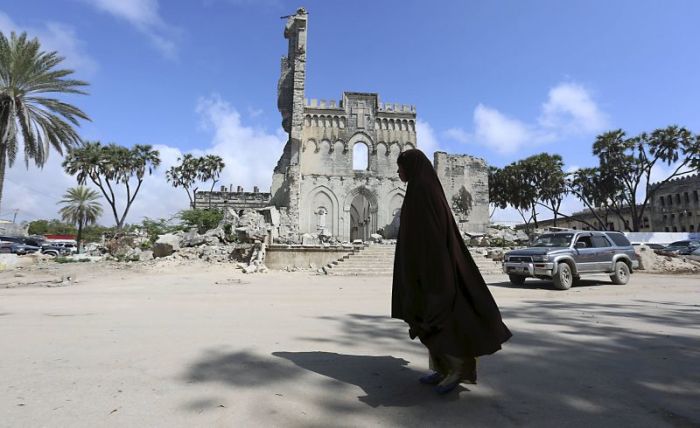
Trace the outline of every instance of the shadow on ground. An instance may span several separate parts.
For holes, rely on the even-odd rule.
[[[542,280],[535,278],[528,278],[524,284],[514,284],[509,281],[503,281],[487,282],[488,285],[497,287],[519,289],[536,289],[553,290],[566,292],[566,290],[557,290],[551,280]],[[584,279],[577,280],[571,289],[600,286],[613,286],[611,280],[606,278],[582,278]]]
[[[401,355],[412,352],[417,343],[408,341],[405,325],[387,317],[359,314],[319,318],[319,322],[332,324],[336,333],[329,337],[302,337],[310,349],[332,343],[346,349],[360,343],[367,347],[378,350],[376,355],[357,355],[322,352],[276,352],[270,357],[248,352],[208,352],[190,366],[185,377],[188,382],[220,382],[237,387],[255,388],[308,378],[310,372],[329,378],[331,382],[308,382],[309,388],[327,389],[329,398],[340,384],[356,385],[365,393],[357,399],[374,412],[367,415],[391,426],[463,425],[492,426],[700,426],[700,371],[696,368],[700,357],[700,336],[697,331],[700,315],[699,306],[675,302],[574,303],[531,300],[503,309],[504,319],[515,334],[502,351],[479,359],[479,384],[441,398],[416,382],[419,373],[409,368],[406,360],[388,355],[401,348]],[[313,404],[322,408],[329,421],[360,411],[350,403],[343,407],[330,398]]]
[[[321,352],[274,352],[273,355],[290,361],[300,368],[319,374],[346,384],[351,384],[360,387],[366,395],[358,397],[358,400],[372,407],[384,406],[389,407],[413,407],[423,405],[427,401],[437,400],[437,395],[428,387],[417,388],[417,379],[424,374],[410,369],[406,366],[409,362],[403,359],[389,356],[346,355],[337,353]],[[468,390],[460,385],[460,389],[445,399],[449,401],[457,399],[459,391]]]

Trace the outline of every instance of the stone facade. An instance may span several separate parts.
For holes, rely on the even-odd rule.
[[[402,151],[418,147],[416,135],[416,110],[414,106],[381,102],[377,93],[344,92],[341,101],[304,100],[308,14],[300,8],[296,14],[289,17],[283,34],[289,42],[287,56],[283,58],[278,90],[278,107],[282,116],[282,124],[289,137],[273,175],[270,201],[281,210],[283,221],[281,234],[316,233],[336,237],[342,240],[369,239],[370,234],[380,231],[386,237],[395,237],[398,230],[398,215],[405,193],[405,185],[398,179],[396,161]],[[435,158],[435,165],[449,199],[463,187],[473,196],[474,205],[469,215],[460,217],[462,228],[477,232],[485,231],[488,221],[488,189],[486,164],[481,159],[439,153]]]
[[[447,201],[451,203],[457,224],[462,231],[473,233],[483,233],[487,228],[490,222],[489,209],[488,174],[488,164],[482,159],[466,155],[453,155],[437,151],[434,155],[434,166],[443,187]],[[467,209],[461,210],[455,206],[460,195],[467,198]]]
[[[653,208],[652,221],[655,231],[672,232],[700,232],[700,173],[674,179],[656,186],[656,193],[652,202]]]
[[[254,187],[253,192],[246,192],[239,186],[236,192],[232,191],[232,186],[227,189],[226,186],[221,186],[220,191],[208,192],[210,191],[200,191],[195,193],[195,198],[193,208],[210,208],[224,210],[228,208],[232,208],[241,216],[244,209],[261,209],[270,206],[271,202],[271,194],[259,191],[258,187]]]

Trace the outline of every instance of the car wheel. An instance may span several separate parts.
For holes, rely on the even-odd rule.
[[[556,289],[562,290],[566,290],[570,288],[573,284],[574,278],[571,268],[567,263],[559,263],[557,271],[553,278],[553,282]]]
[[[620,261],[615,264],[615,268],[614,272],[610,277],[613,284],[622,285],[626,284],[629,280],[630,274],[629,266],[625,263]]]
[[[46,251],[42,253],[42,254],[53,257],[57,257],[58,256],[58,252],[54,251]]]
[[[515,285],[523,285],[525,282],[526,277],[521,275],[514,275],[510,274],[509,277],[510,282]]]

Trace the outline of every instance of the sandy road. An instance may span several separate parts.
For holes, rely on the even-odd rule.
[[[280,273],[246,276],[225,266],[183,266],[157,270],[138,268],[119,270],[87,264],[22,274],[0,273],[0,284],[47,281],[67,272],[79,280],[69,287],[50,288],[31,286],[0,290],[0,427],[65,426],[186,426],[540,426],[700,426],[700,276],[635,274],[626,287],[591,281],[563,293],[537,281],[516,289],[500,278],[489,278],[493,292],[514,335],[499,354],[480,359],[479,384],[462,387],[457,392],[441,398],[415,380],[428,368],[423,346],[408,339],[403,323],[389,319],[390,278],[349,278]]]

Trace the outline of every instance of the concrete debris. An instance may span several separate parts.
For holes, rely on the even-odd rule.
[[[370,235],[370,240],[375,243],[381,243],[383,240],[383,236],[375,233]]]
[[[649,272],[663,272],[686,273],[700,273],[700,261],[693,260],[694,256],[672,255],[657,252],[645,245],[634,246],[640,265],[640,269]]]
[[[180,233],[171,233],[167,234],[159,235],[155,243],[156,244],[166,244],[170,245],[171,249],[175,251],[179,250],[181,241],[184,234]]]
[[[154,258],[154,254],[153,251],[149,250],[144,250],[140,252],[139,257],[139,261],[146,261],[151,260]]]
[[[192,228],[191,230],[185,233],[180,241],[180,245],[183,247],[193,247],[201,245],[207,242],[207,237],[198,233],[196,228]]]
[[[174,250],[173,246],[169,243],[160,242],[156,242],[153,246],[153,254],[154,258],[158,258],[167,257],[173,254],[175,250]]]
[[[307,246],[311,246],[318,245],[319,242],[317,238],[316,239],[313,235],[306,233],[301,236],[301,241],[302,245]]]

